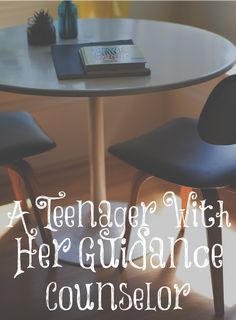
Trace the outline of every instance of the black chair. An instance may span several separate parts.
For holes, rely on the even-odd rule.
[[[43,242],[48,243],[53,251],[51,233],[45,230],[42,216],[35,204],[35,198],[39,195],[36,182],[32,168],[29,163],[24,160],[25,157],[36,155],[49,150],[55,147],[55,143],[46,135],[34,120],[30,114],[25,112],[0,112],[0,165],[6,167],[8,170],[16,200],[21,201],[22,210],[28,209],[26,199],[25,191],[27,192],[32,205],[33,210],[36,222],[38,226]],[[27,215],[24,215],[24,219],[28,222]]]
[[[138,177],[135,179],[131,194],[130,206],[135,205],[140,187],[147,177],[154,176],[182,186],[200,189],[204,199],[218,209],[218,197],[217,188],[221,188],[235,185],[236,179],[236,76],[234,75],[221,81],[214,89],[211,93],[202,111],[199,119],[185,118],[177,118],[148,133],[128,141],[110,147],[109,152],[139,170]],[[223,268],[216,268],[210,264],[215,312],[218,317],[224,314],[223,273]],[[221,228],[218,228],[217,225],[207,229],[208,245],[210,250],[208,255],[211,256],[212,247],[215,243],[222,244],[222,239]],[[130,235],[130,229],[127,222],[127,227],[125,236],[128,244]],[[207,221],[213,213],[209,209],[205,214]],[[214,214],[215,220],[219,219]]]

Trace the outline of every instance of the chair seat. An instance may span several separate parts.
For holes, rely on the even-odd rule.
[[[229,185],[234,185],[236,182],[236,145],[215,145],[204,142],[199,136],[197,128],[198,120],[190,118],[178,118],[154,130],[149,133],[123,143],[112,146],[108,149],[110,153],[140,170],[149,174],[174,183],[187,186],[199,188],[208,188],[221,187]]]
[[[25,112],[0,112],[0,165],[6,165],[17,161],[26,157],[41,153],[49,150],[55,147],[55,143],[46,135],[34,120],[31,115]]]

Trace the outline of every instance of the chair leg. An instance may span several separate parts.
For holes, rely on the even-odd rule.
[[[182,218],[181,223],[181,229],[184,229],[184,223],[186,215],[187,210],[187,206],[189,194],[192,190],[192,188],[191,187],[181,186],[180,192],[181,200],[181,205],[182,209],[184,209]]]
[[[50,261],[53,262],[53,258],[55,253],[55,249],[52,241],[53,241],[52,235],[50,231],[50,230],[44,228],[45,221],[44,220],[46,216],[46,215],[41,213],[34,202],[39,194],[36,181],[33,170],[29,163],[24,160],[21,160],[11,165],[7,168],[10,169],[11,176],[13,171],[18,175],[19,175],[24,183],[25,187],[30,199],[35,217],[37,225],[38,225],[41,237],[43,242],[49,245],[50,249]],[[23,194],[22,190],[19,194],[19,196]]]
[[[128,207],[127,208],[127,212],[129,212],[129,210],[132,210],[131,207],[136,205],[138,197],[139,191],[143,183],[148,179],[152,177],[152,176],[145,173],[141,171],[139,171],[135,177],[131,188],[131,195],[129,201]],[[131,231],[131,227],[129,223],[128,214],[126,215],[125,228],[125,232],[124,239],[126,239],[126,243],[121,247],[126,248],[126,253],[128,248],[130,237]],[[120,256],[120,261],[119,259],[120,264],[119,267],[122,268],[122,253]]]
[[[17,201],[21,201],[21,207],[23,211],[28,211],[28,206],[26,200],[26,198],[23,186],[23,182],[19,174],[15,171],[8,167],[7,170],[8,170],[8,174],[10,178],[12,187],[15,197],[15,198]],[[30,218],[28,215],[24,215],[24,219],[27,224],[31,223],[30,222]]]
[[[212,205],[214,209],[205,211],[205,217],[207,224],[210,217],[214,217],[216,223],[211,227],[207,229],[207,238],[209,250],[209,256],[211,276],[213,294],[215,313],[216,316],[219,317],[223,316],[224,312],[224,297],[223,274],[223,264],[221,268],[215,268],[211,261],[212,248],[216,243],[222,245],[222,230],[218,227],[219,223],[218,219],[221,219],[215,216],[215,212],[219,211],[218,208],[219,205],[217,201],[218,199],[218,194],[216,189],[202,189],[201,191],[204,199],[206,199],[208,205]]]

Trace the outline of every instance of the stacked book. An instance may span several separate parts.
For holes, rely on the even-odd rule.
[[[84,46],[79,49],[79,53],[82,61],[84,70],[87,75],[91,75],[95,77],[110,76],[121,76],[150,75],[150,69],[146,67],[146,61],[143,55],[137,46],[133,44],[126,44],[124,45],[111,45],[89,46]]]
[[[127,40],[121,40],[85,43],[52,45],[51,50],[56,73],[59,80],[72,79],[80,79],[104,77],[135,76],[145,76],[150,75],[150,70],[146,65],[146,59],[138,48],[131,39]]]

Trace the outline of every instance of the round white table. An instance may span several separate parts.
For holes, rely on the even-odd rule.
[[[151,70],[151,76],[132,77],[67,80],[59,81],[56,75],[49,46],[41,47],[32,47],[27,44],[25,25],[0,30],[0,90],[17,93],[37,95],[73,97],[89,97],[89,121],[91,182],[91,197],[96,208],[100,201],[106,199],[104,143],[103,108],[103,97],[135,94],[180,88],[209,80],[225,72],[232,67],[236,59],[236,50],[234,45],[226,39],[216,34],[200,29],[188,26],[171,23],[146,20],[120,19],[81,19],[78,26],[79,32],[78,39],[63,41],[57,37],[57,43],[67,44],[79,42],[83,43],[88,42],[132,39],[140,48],[147,60]],[[62,256],[63,259],[73,262],[78,262],[77,248],[75,244],[75,251],[71,251],[70,257]],[[79,230],[80,235],[87,235],[98,231],[94,230]],[[79,237],[76,229],[71,237]],[[53,236],[58,237],[58,233]]]

